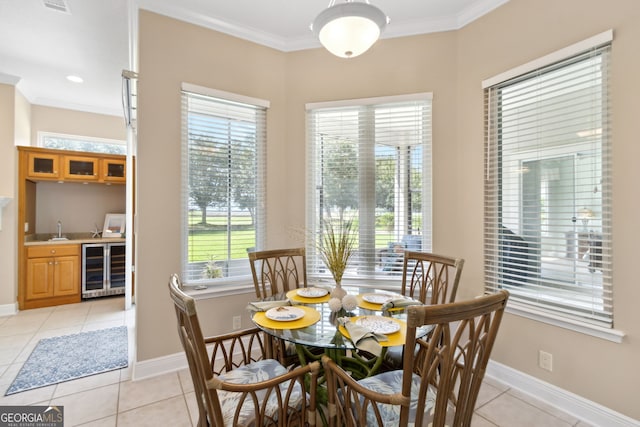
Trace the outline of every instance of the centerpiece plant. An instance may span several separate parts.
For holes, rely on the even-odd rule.
[[[324,230],[318,249],[321,257],[326,266],[333,276],[335,283],[335,287],[331,295],[341,300],[346,293],[341,286],[342,277],[347,267],[349,261],[355,252],[356,242],[356,237],[353,231],[353,222],[349,220],[340,222],[336,224],[328,220],[323,220]]]

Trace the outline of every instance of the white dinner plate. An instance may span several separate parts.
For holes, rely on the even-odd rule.
[[[357,319],[355,323],[360,326],[364,327],[370,330],[375,333],[386,334],[390,334],[396,332],[400,330],[400,324],[390,318],[381,316],[365,316]]]
[[[383,304],[395,298],[394,297],[394,296],[389,294],[379,293],[370,293],[362,295],[362,299],[367,302],[375,304]]]
[[[297,295],[308,298],[317,298],[322,297],[328,294],[328,290],[326,289],[314,287],[307,287],[305,288],[301,288],[297,290]]]
[[[274,307],[270,309],[265,312],[265,316],[269,319],[277,321],[291,321],[296,320],[301,318],[305,315],[305,311],[299,308],[291,306],[282,306],[278,307]]]

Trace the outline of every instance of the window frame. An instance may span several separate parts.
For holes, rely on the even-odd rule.
[[[315,151],[319,135],[315,129],[315,113],[330,112],[344,108],[353,108],[353,112],[358,111],[358,128],[357,149],[360,154],[364,144],[372,144],[374,149],[364,147],[364,152],[369,152],[374,157],[358,160],[359,174],[363,172],[361,166],[368,162],[373,164],[368,166],[370,174],[375,168],[375,161],[379,159],[374,151],[381,143],[376,138],[374,128],[382,123],[376,119],[376,110],[405,103],[416,102],[423,103],[422,108],[426,109],[427,119],[426,123],[421,123],[425,128],[421,130],[422,138],[415,139],[420,141],[421,171],[422,175],[421,186],[421,250],[431,251],[432,243],[432,119],[433,97],[432,93],[417,93],[413,94],[346,100],[311,103],[306,105],[307,115],[307,202],[306,224],[307,272],[310,280],[326,282],[332,284],[333,280],[328,271],[321,272],[323,264],[318,254],[314,236],[318,235],[319,230],[318,205],[316,201],[318,164]],[[352,284],[364,287],[368,286],[387,289],[399,290],[400,284],[401,270],[390,274],[381,274],[367,266],[364,273],[353,275],[353,269],[348,268],[343,279],[343,284]],[[407,154],[395,154],[392,161],[399,167],[397,162],[409,161],[411,155],[410,144]],[[365,209],[369,206],[370,215],[376,216],[376,201],[367,199]],[[365,191],[375,200],[375,179]],[[411,208],[407,206],[408,212],[398,213],[398,206],[394,205],[396,210],[395,216],[411,215]],[[375,237],[365,235],[364,240],[373,238],[375,251]],[[359,231],[355,241],[364,236]],[[369,120],[363,119],[363,108]],[[358,214],[355,219],[359,220],[362,215]],[[364,121],[369,128],[362,127]],[[394,146],[397,152],[401,146]],[[360,213],[360,208],[356,208],[356,212]],[[359,194],[364,189],[358,188]],[[410,173],[410,168],[404,172]],[[401,232],[394,229],[394,233]]]
[[[218,296],[229,295],[245,292],[253,288],[250,269],[247,255],[246,262],[246,271],[242,274],[225,277],[215,278],[189,279],[189,229],[188,225],[191,202],[189,192],[189,168],[187,108],[185,98],[189,94],[219,100],[221,104],[227,103],[243,105],[256,110],[261,110],[262,120],[257,122],[255,155],[257,164],[256,175],[256,196],[255,243],[257,247],[262,246],[265,236],[266,161],[266,141],[267,111],[270,106],[269,101],[183,82],[181,86],[181,96],[182,100],[181,115],[182,126],[181,147],[182,176],[181,189],[181,219],[182,263],[181,267],[184,284],[195,297],[203,298],[214,294]],[[232,188],[229,193],[233,192]]]
[[[491,198],[496,197],[502,198],[502,178],[489,178],[500,174],[503,167],[499,137],[492,133],[498,126],[499,117],[493,117],[493,104],[499,100],[489,98],[489,91],[493,88],[500,87],[531,73],[571,59],[593,49],[612,44],[613,32],[609,30],[585,40],[483,81],[482,86],[485,91],[485,229],[484,237],[485,257],[485,288],[488,293],[503,285],[491,283],[500,269],[499,253],[491,250],[502,234],[492,221],[499,220],[499,205]],[[611,325],[563,314],[561,308],[554,309],[547,303],[541,303],[539,308],[535,304],[527,303],[526,298],[519,300],[513,292],[507,308],[508,312],[535,320],[620,343],[625,333],[613,329],[613,301],[610,308]],[[603,196],[603,226],[607,227],[611,237],[611,201]],[[610,238],[602,240],[602,252],[611,259],[611,250],[612,242]],[[609,283],[603,282],[603,292],[613,292],[613,280],[609,277]],[[609,164],[609,170],[603,171],[603,178],[609,183],[612,172]],[[605,140],[610,149],[612,143],[610,133]],[[604,162],[609,154],[601,153]],[[521,266],[515,269],[525,275]],[[491,187],[493,181],[497,187]],[[606,207],[608,214],[604,213]],[[606,95],[610,98],[610,92]]]
[[[38,147],[46,148],[69,151],[85,152],[90,153],[102,154],[123,155],[127,155],[127,140],[121,140],[80,135],[75,135],[44,131],[37,131],[37,143]],[[90,151],[80,150],[64,147],[48,147],[45,140],[50,137],[91,144],[114,146],[123,147],[123,153],[115,153],[104,151]]]

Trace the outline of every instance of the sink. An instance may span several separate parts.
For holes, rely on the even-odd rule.
[[[65,241],[70,240],[66,237],[52,237],[54,238],[50,238],[49,241]]]

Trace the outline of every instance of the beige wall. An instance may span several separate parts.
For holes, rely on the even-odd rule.
[[[15,90],[15,145],[29,145],[31,138],[31,126],[32,106],[19,90]]]
[[[541,1],[512,0],[489,15],[459,31],[458,66],[458,111],[457,124],[460,149],[458,160],[464,173],[458,177],[459,188],[466,190],[460,196],[458,209],[466,214],[467,220],[462,222],[453,237],[466,260],[461,297],[471,297],[470,287],[479,290],[482,282],[482,216],[483,170],[482,159],[483,105],[482,80],[609,29],[615,30],[612,54],[613,168],[614,316],[615,328],[628,333],[623,343],[617,344],[514,316],[506,316],[493,357],[497,361],[621,412],[636,419],[640,419],[640,408],[637,403],[640,390],[640,370],[636,368],[640,355],[640,311],[637,306],[640,296],[634,265],[637,252],[633,242],[640,237],[640,228],[635,213],[640,209],[637,187],[640,175],[636,160],[640,151],[637,135],[640,59],[638,44],[640,37],[640,6],[635,0],[607,2],[593,0]],[[553,353],[553,372],[547,372],[537,367],[537,356],[540,349]]]
[[[640,208],[634,184],[640,181],[638,168],[634,166],[640,149],[634,134],[640,88],[636,82],[640,66],[634,42],[640,41],[639,9],[635,0],[608,3],[591,0],[539,1],[513,0],[460,31],[379,41],[366,55],[348,61],[337,59],[321,49],[284,53],[144,11],[140,12],[140,57],[138,163],[138,200],[137,327],[138,361],[148,360],[180,351],[166,285],[170,273],[180,271],[180,82],[188,82],[272,101],[268,116],[267,247],[283,247],[295,241],[292,231],[305,225],[305,135],[304,104],[310,102],[433,91],[434,120],[433,137],[434,251],[467,258],[460,291],[462,299],[477,295],[483,291],[483,112],[481,80],[612,27],[616,31],[613,51],[614,189],[614,274],[616,327],[629,335],[621,345],[510,315],[505,318],[494,355],[497,361],[640,420],[639,370],[635,368],[639,349],[640,319],[635,305],[640,296],[633,269],[634,244],[640,237],[639,225],[633,214]],[[206,334],[230,330],[230,316],[241,313],[252,294],[199,301]],[[536,367],[539,348],[554,355],[554,370],[551,374]]]
[[[95,227],[102,232],[106,213],[125,213],[126,205],[125,185],[86,184],[66,182],[62,184],[55,182],[39,182],[37,186],[36,201],[36,216],[35,233],[55,233],[57,229],[57,220],[63,221],[63,233],[91,232]]]
[[[285,152],[285,55],[280,52],[141,10],[139,32],[138,134],[137,155],[137,216],[136,301],[138,360],[144,360],[178,352],[180,348],[175,329],[175,317],[168,297],[167,284],[170,273],[180,272],[181,258],[180,224],[181,152],[181,83],[186,82],[264,99],[271,102],[267,121],[269,169],[268,186],[269,207],[283,213],[285,209],[274,203],[280,191],[276,186],[286,179],[283,164]],[[208,300],[200,313],[213,321],[203,321],[206,334],[220,333],[231,330],[231,315],[246,315],[245,307],[251,295],[246,294],[239,297]],[[287,222],[275,215],[269,219],[269,226],[278,229],[277,223]]]
[[[123,117],[113,116],[37,105],[32,105],[31,138],[31,145],[36,146],[37,144],[38,132],[48,132],[101,138],[119,140],[126,140],[126,129]]]
[[[9,204],[2,209],[2,220],[0,236],[0,306],[14,304],[17,299],[17,275],[16,230],[15,225],[17,214],[17,206],[16,202],[17,194],[16,182],[17,178],[17,156],[14,144],[16,91],[13,85],[0,84],[0,197],[9,197],[13,199]]]

